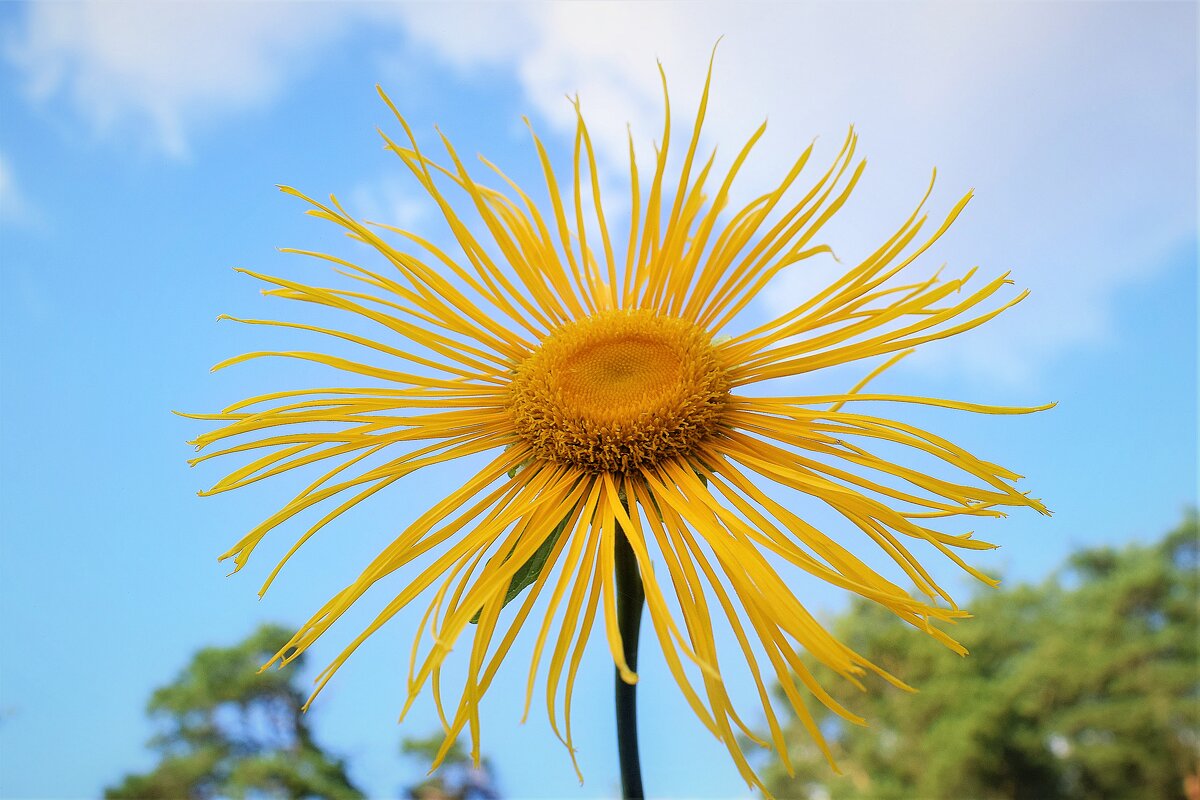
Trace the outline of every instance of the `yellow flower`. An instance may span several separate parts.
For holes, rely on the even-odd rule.
[[[424,592],[433,592],[413,645],[405,708],[430,683],[450,742],[468,725],[478,753],[478,706],[523,625],[537,627],[528,676],[526,714],[543,661],[550,722],[573,755],[569,707],[581,657],[598,615],[620,676],[632,683],[616,619],[614,555],[617,536],[626,535],[641,573],[651,625],[666,664],[701,723],[726,745],[746,781],[759,785],[738,744],[738,732],[788,757],[767,687],[772,677],[818,743],[823,741],[804,704],[808,693],[850,722],[863,722],[825,693],[798,656],[803,651],[856,684],[868,670],[905,686],[830,635],[790,590],[787,572],[797,569],[882,605],[906,622],[960,653],[963,649],[935,624],[966,616],[907,548],[911,541],[931,546],[980,580],[992,582],[961,559],[957,551],[992,548],[967,533],[944,533],[931,525],[954,517],[1000,517],[1005,506],[1045,507],[1012,487],[1018,476],[918,427],[849,408],[884,401],[994,414],[1038,411],[861,391],[867,382],[916,346],[975,328],[1025,297],[988,303],[1010,281],[1003,275],[975,287],[973,269],[955,280],[904,279],[907,268],[941,236],[970,199],[966,195],[930,235],[920,207],[866,259],[777,319],[746,329],[744,310],[784,268],[832,251],[813,239],[846,200],[863,172],[852,129],[835,160],[797,200],[788,200],[810,160],[810,145],[773,189],[727,216],[730,184],[766,125],[755,132],[718,185],[696,153],[709,90],[707,81],[679,175],[669,178],[670,108],[650,175],[638,169],[631,138],[628,237],[616,242],[603,211],[593,147],[577,101],[573,173],[566,200],[542,141],[533,136],[550,200],[548,213],[487,160],[507,191],[477,181],[444,136],[445,166],[426,155],[393,105],[408,143],[384,139],[443,214],[462,254],[454,257],[412,232],[356,221],[333,198],[328,206],[285,188],[383,257],[387,266],[376,272],[333,256],[308,251],[358,282],[350,288],[323,288],[247,272],[273,286],[265,294],[327,306],[376,324],[376,338],[289,321],[241,320],[326,334],[373,352],[376,364],[311,352],[253,352],[217,366],[281,355],[333,367],[367,386],[272,392],[199,417],[225,424],[193,441],[200,448],[237,436],[237,443],[194,460],[235,453],[264,453],[202,494],[224,492],[310,464],[327,471],[225,553],[240,569],[267,532],[312,507],[328,508],[269,575],[263,592],[298,546],[338,515],[424,466],[487,452],[486,466],[426,510],[312,618],[271,662],[286,663],[305,650],[375,583],[427,555],[424,567],[408,570],[406,586],[318,678],[317,692],[361,642]],[[881,356],[889,358],[844,395],[766,396],[753,392],[766,382]],[[772,740],[761,742],[732,704],[721,676],[729,660],[740,660],[755,683]],[[455,708],[442,704],[440,670],[446,655],[467,630],[471,639],[468,674]],[[850,542],[866,537],[916,586],[915,596],[853,555]],[[872,452],[873,443],[941,462],[952,477],[929,475]],[[846,523],[828,534],[801,516],[820,504],[835,510]],[[728,624],[738,649],[721,653],[713,630]],[[448,194],[460,196],[477,219],[469,225]]]

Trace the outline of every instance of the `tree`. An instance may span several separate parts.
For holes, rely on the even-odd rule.
[[[407,788],[406,792],[410,800],[498,800],[499,796],[490,764],[486,758],[482,758],[478,767],[474,765],[472,758],[455,742],[443,760],[437,772],[422,782]],[[425,764],[432,763],[443,742],[443,737],[440,733],[424,738],[405,738],[400,746],[403,753]]]
[[[210,647],[200,650],[173,683],[157,689],[148,703],[148,713],[165,727],[149,744],[162,755],[159,763],[151,772],[126,776],[121,784],[105,790],[105,797],[114,800],[241,798],[327,798],[331,800],[356,800],[364,796],[349,779],[342,761],[331,757],[316,744],[302,709],[305,695],[295,686],[302,657],[289,669],[257,673],[260,666],[290,641],[291,631],[266,624],[238,645],[227,648]]]
[[[1070,800],[1077,798],[1184,798],[1200,764],[1200,649],[1197,515],[1193,512],[1158,545],[1088,550],[1072,557],[1065,569],[1043,584],[982,593],[970,606],[977,617],[958,625],[954,633],[972,653],[965,660],[914,635],[878,606],[858,602],[834,626],[848,645],[921,690],[911,695],[881,683],[867,693],[833,692],[847,707],[868,719],[869,727],[852,726],[824,709],[812,709],[845,775],[836,778],[794,717],[786,724],[794,778],[777,759],[766,770],[768,787],[777,798],[866,798],[903,800],[952,798]]]

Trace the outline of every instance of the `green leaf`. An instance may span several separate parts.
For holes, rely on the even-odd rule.
[[[506,606],[513,600],[526,588],[535,582],[543,569],[555,545],[565,530],[572,516],[568,515],[555,527],[538,548],[522,566],[515,572],[511,580],[503,602],[502,607]],[[473,624],[477,624],[481,613],[477,612],[469,621]],[[505,561],[509,560],[507,555]]]

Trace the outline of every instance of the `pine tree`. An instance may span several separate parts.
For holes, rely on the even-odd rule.
[[[878,682],[867,693],[839,692],[838,699],[871,722],[868,728],[851,725],[812,703],[845,777],[834,776],[795,718],[786,726],[795,777],[777,760],[769,766],[769,789],[779,798],[910,800],[1038,798],[1042,800],[1076,800],[1100,798],[1183,800],[1200,764],[1200,649],[1197,516],[1194,512],[1157,545],[1083,551],[1072,557],[1065,568],[1042,585],[983,592],[968,607],[977,615],[952,631],[971,653],[965,660],[914,635],[881,608],[864,603],[854,605],[834,626],[846,644],[921,690],[910,695]]]
[[[120,784],[104,790],[109,800],[183,800],[206,800],[210,798],[326,798],[330,800],[358,800],[364,796],[351,782],[342,761],[329,755],[315,741],[302,709],[304,695],[295,684],[300,673],[299,662],[285,670],[271,670],[259,675],[258,668],[290,640],[291,631],[268,624],[234,647],[201,649],[175,681],[153,692],[147,712],[164,727],[149,743],[160,755],[160,762],[148,773],[127,775]]]

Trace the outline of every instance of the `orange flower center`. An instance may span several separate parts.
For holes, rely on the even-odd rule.
[[[555,329],[517,369],[510,390],[510,410],[517,434],[531,444],[539,458],[575,465],[593,472],[631,472],[665,458],[684,455],[715,431],[729,394],[730,380],[708,333],[687,321],[640,310],[603,312]]]

